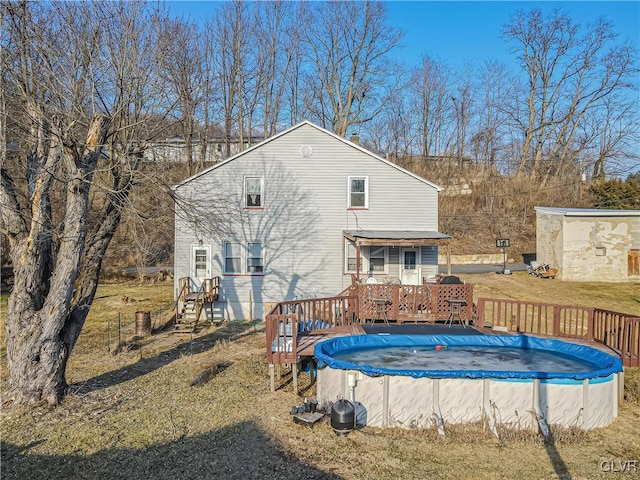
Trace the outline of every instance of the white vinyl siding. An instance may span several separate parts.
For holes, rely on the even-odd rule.
[[[438,273],[438,246],[423,246],[421,249],[422,277],[428,281],[434,281]]]
[[[369,263],[369,271],[376,273],[384,273],[386,270],[386,247],[369,247],[369,253],[368,257]]]
[[[438,246],[423,246],[421,249],[421,261],[422,265],[438,265]]]

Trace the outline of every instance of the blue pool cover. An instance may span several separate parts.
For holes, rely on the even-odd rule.
[[[551,339],[540,338],[522,335],[376,335],[362,335],[335,338],[321,342],[316,346],[314,355],[318,361],[319,369],[327,366],[334,369],[358,370],[370,376],[389,375],[398,375],[418,378],[422,377],[437,378],[473,378],[526,379],[538,378],[545,379],[566,379],[581,380],[609,376],[622,370],[622,363],[619,358],[592,347]],[[340,353],[349,351],[390,347],[432,347],[436,349],[452,347],[458,350],[465,347],[498,347],[513,348],[532,351],[538,350],[582,361],[592,366],[580,371],[559,372],[523,371],[476,369],[463,370],[429,369],[402,369],[384,368],[358,364],[335,358]]]

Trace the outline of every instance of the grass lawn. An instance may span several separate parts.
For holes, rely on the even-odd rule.
[[[158,333],[114,354],[118,338],[131,341],[136,310],[160,311],[172,304],[172,284],[141,285],[127,284],[100,286],[95,304],[68,365],[67,378],[73,389],[59,407],[26,409],[4,406],[0,412],[2,448],[1,479],[286,479],[412,479],[445,478],[457,479],[640,478],[640,369],[626,369],[626,400],[620,407],[619,418],[609,427],[588,432],[557,429],[553,443],[547,444],[530,432],[502,431],[501,442],[477,425],[450,426],[443,438],[434,429],[414,430],[363,428],[344,437],[337,437],[326,420],[312,428],[293,423],[289,410],[303,399],[294,394],[289,376],[275,393],[270,392],[262,324],[234,323],[203,329],[197,335]],[[552,303],[593,306],[640,315],[640,290],[639,285],[561,282],[517,274],[506,276],[493,274],[459,275],[475,285],[475,297],[515,298]],[[300,382],[306,396],[314,397],[314,387],[304,373]],[[1,384],[6,385],[6,358],[3,329]],[[198,386],[191,386],[191,381],[206,369],[210,380]],[[636,471],[621,472],[621,465],[632,468],[635,459]],[[162,321],[162,315],[152,315],[157,327]]]

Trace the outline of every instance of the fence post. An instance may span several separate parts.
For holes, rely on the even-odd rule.
[[[594,309],[595,308],[591,307],[587,309],[588,313],[587,334],[587,340],[592,341],[594,340]]]
[[[109,318],[108,322],[107,343],[107,353],[111,353],[111,319]]]
[[[553,335],[556,337],[560,336],[560,307],[556,304],[552,305],[553,311]]]
[[[399,323],[399,318],[398,320],[399,312],[399,305],[400,291],[401,285],[392,285],[392,307],[393,311],[392,314],[392,318],[396,319],[396,322]]]
[[[476,326],[484,327],[485,315],[485,300],[484,298],[480,298],[478,299],[477,310],[476,314],[477,312]]]

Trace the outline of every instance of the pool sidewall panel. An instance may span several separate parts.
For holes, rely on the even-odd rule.
[[[608,381],[602,382],[589,382],[588,405],[589,412],[585,429],[590,429],[607,426],[613,422],[615,415],[617,396],[614,382],[618,380],[612,374],[612,378]]]
[[[511,380],[493,380],[490,382],[489,393],[490,403],[489,407],[497,425],[505,425],[514,428],[529,428],[532,424],[532,389],[534,384],[533,380],[509,381]]]
[[[361,403],[364,407],[366,411],[366,425],[376,425],[382,426],[384,423],[384,387],[385,377],[372,377],[364,376],[364,378],[357,380],[354,393],[355,401]],[[351,400],[351,391],[344,397]]]
[[[482,421],[483,379],[440,379],[439,384],[439,400],[440,410],[445,423],[468,423]]]
[[[428,428],[434,425],[432,418],[432,388],[433,380],[429,379],[415,379],[410,377],[392,376],[386,376],[385,378],[389,385],[389,397],[387,426],[406,428]]]
[[[551,382],[539,381],[539,397],[538,411],[545,420],[548,425],[561,425],[569,427],[577,427],[582,428],[584,420],[583,399],[583,386],[582,382],[577,382],[570,384],[558,384]]]

